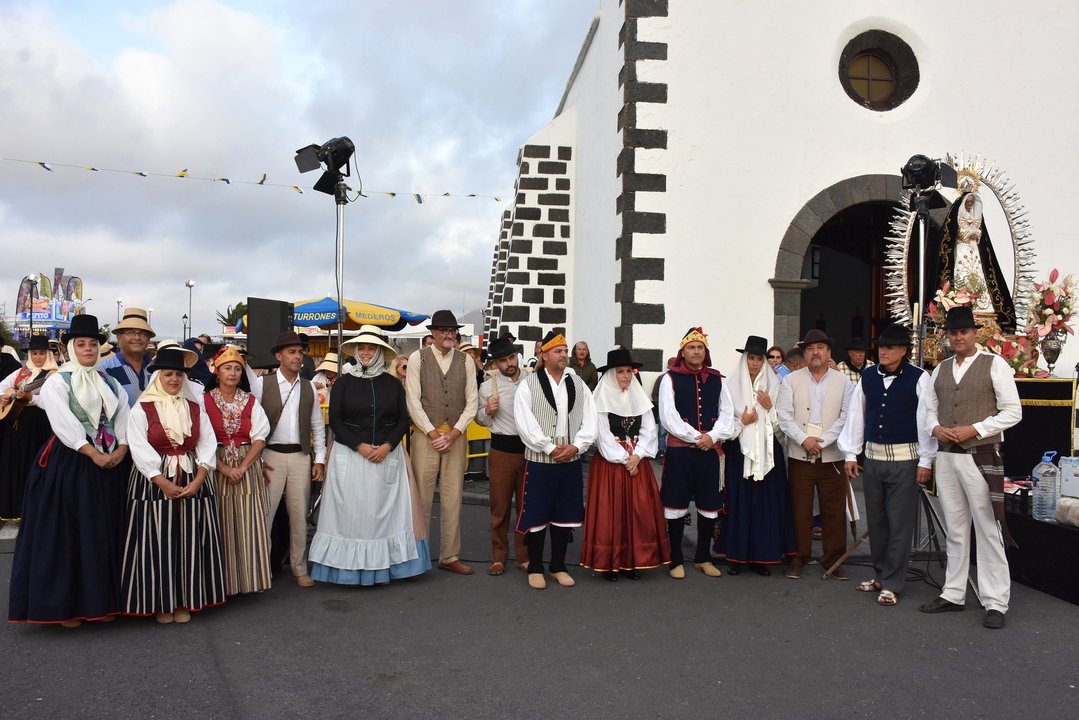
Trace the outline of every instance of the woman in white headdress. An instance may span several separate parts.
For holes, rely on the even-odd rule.
[[[71,358],[46,380],[39,395],[53,434],[36,456],[27,482],[21,529],[17,541],[11,579],[9,619],[16,622],[53,623],[75,628],[85,620],[108,620],[123,610],[120,598],[120,548],[123,512],[123,481],[116,468],[127,454],[128,407],[119,384],[98,368],[99,348],[104,339],[95,316],[83,314],[74,316],[69,331],[62,336]]]
[[[187,374],[199,358],[193,351],[176,346],[159,349],[149,369],[152,373],[149,383],[131,410],[128,432],[134,466],[128,484],[128,521],[122,573],[122,596],[125,612],[131,615],[154,615],[160,624],[189,622],[191,613],[226,601],[221,535],[214,483],[206,481],[216,465],[217,438],[200,402],[188,385]]]
[[[621,347],[608,352],[606,365],[598,370],[600,374],[594,395],[597,414],[597,454],[590,463],[588,489],[580,565],[603,573],[606,580],[616,581],[620,573],[632,579],[639,579],[639,570],[653,568],[671,562],[666,523],[660,501],[657,483],[650,461],[655,455],[658,443],[658,433],[649,396],[642,388],[635,372],[642,364],[634,361],[628,349]]]
[[[315,581],[367,586],[420,575],[432,566],[417,487],[410,474],[410,464],[401,443],[408,429],[409,421],[403,385],[386,370],[396,353],[378,328],[365,325],[356,336],[343,343],[341,352],[354,352],[357,362],[337,378],[331,390],[328,416],[334,439],[320,504],[318,527],[310,546],[311,576]]]
[[[729,565],[728,575],[738,575],[744,567],[753,564],[760,575],[770,575],[769,566],[778,564],[794,550],[785,465],[780,444],[776,438],[779,426],[774,404],[780,382],[773,371],[766,370],[767,340],[762,337],[749,335],[744,348],[738,350],[742,355],[734,375],[728,383],[733,401],[735,435],[723,445],[726,459],[725,472],[726,515],[718,545]]]

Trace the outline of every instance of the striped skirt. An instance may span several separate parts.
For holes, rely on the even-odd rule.
[[[217,500],[223,549],[226,593],[230,595],[258,592],[271,588],[268,535],[266,523],[266,486],[263,475],[263,464],[261,459],[250,466],[240,481],[232,483],[217,470],[207,480],[212,483]],[[226,465],[224,448],[218,448],[217,463],[219,468]],[[245,445],[238,448],[241,462],[251,447]]]
[[[195,497],[176,500],[169,500],[154,483],[136,469],[132,470],[128,485],[128,518],[122,569],[122,600],[125,613],[133,615],[170,613],[177,609],[195,611],[224,602],[226,598],[221,536],[213,484],[204,481]],[[193,477],[181,471],[176,483],[182,487],[191,482]]]

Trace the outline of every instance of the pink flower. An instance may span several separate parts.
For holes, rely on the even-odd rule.
[[[1050,283],[1055,283],[1059,276],[1059,271],[1055,267],[1051,272],[1049,278]]]

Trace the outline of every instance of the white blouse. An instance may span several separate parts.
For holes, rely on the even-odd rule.
[[[71,387],[59,373],[55,373],[49,377],[41,388],[38,403],[46,412],[52,431],[64,445],[76,451],[88,444],[86,432],[83,426],[70,410]],[[119,445],[126,445],[129,411],[126,400],[126,393],[118,395],[117,413],[113,419],[113,433]]]
[[[624,464],[629,460],[630,454],[610,430],[610,425],[607,413],[598,413],[597,426],[598,431],[596,444],[602,457],[609,462],[616,464]],[[640,433],[633,454],[644,460],[655,457],[658,447],[658,429],[654,418],[651,412],[642,414]]]

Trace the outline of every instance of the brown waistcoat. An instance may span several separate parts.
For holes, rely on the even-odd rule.
[[[965,373],[960,383],[956,384],[953,374],[954,356],[942,362],[934,383],[934,389],[938,402],[938,423],[946,428],[961,425],[972,425],[998,413],[991,374],[993,355],[980,354],[973,359],[971,367]],[[999,433],[982,438],[973,438],[960,444],[963,449],[1002,441]],[[950,447],[950,443],[941,442],[942,447]]]
[[[311,416],[314,400],[314,391],[310,382],[298,377],[299,407],[299,442],[304,453],[311,454]],[[261,404],[269,420],[270,426],[270,436],[274,432],[283,411],[283,399],[280,393],[277,372],[264,377]]]
[[[464,411],[466,402],[466,362],[472,362],[465,353],[454,350],[449,370],[443,375],[433,348],[430,346],[421,351],[420,382],[421,386],[420,401],[424,411],[434,427],[446,424],[453,426],[459,421]]]

